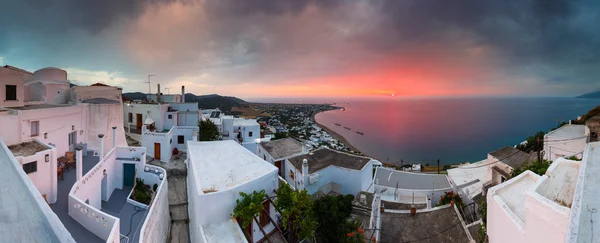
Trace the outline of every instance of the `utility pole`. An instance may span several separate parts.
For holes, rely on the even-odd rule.
[[[441,173],[440,172],[440,161],[438,158],[437,163],[437,174]]]
[[[148,81],[143,83],[148,83],[149,87],[149,94],[151,94],[151,89],[150,78],[156,75],[148,75]]]

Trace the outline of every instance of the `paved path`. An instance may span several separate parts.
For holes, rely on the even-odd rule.
[[[187,206],[188,206],[187,195],[187,168],[185,162],[184,162],[187,157],[186,153],[180,153],[180,155],[173,157],[169,163],[160,162],[148,157],[147,158],[148,163],[154,165],[162,167],[167,171],[168,185],[169,185],[168,192],[169,207],[171,222],[170,236],[168,238],[167,243],[189,243],[189,220]]]

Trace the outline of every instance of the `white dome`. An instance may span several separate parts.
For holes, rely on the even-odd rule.
[[[34,72],[34,80],[45,81],[67,81],[67,72],[64,70],[58,68],[50,67],[46,67],[48,68],[43,68],[38,70]]]

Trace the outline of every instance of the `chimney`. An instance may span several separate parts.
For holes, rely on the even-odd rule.
[[[307,144],[306,144],[302,142],[301,145],[302,143],[302,153],[305,154],[307,153]]]
[[[181,89],[181,103],[185,103],[185,86],[182,86]]]
[[[194,129],[193,132],[192,137],[192,141],[198,141],[198,137],[196,129]]]
[[[112,128],[112,148],[115,148],[116,146],[116,128],[118,127],[114,126]]]
[[[82,179],[82,146],[78,145],[76,147],[75,145],[76,153],[76,180],[79,181]]]
[[[303,159],[302,168],[302,172],[304,183],[304,188],[306,188],[308,186],[309,182],[308,180],[309,176],[309,170],[308,161],[305,157],[305,159]]]
[[[158,89],[157,94],[157,103],[161,103],[161,95],[160,84],[157,84],[157,91]]]
[[[569,120],[569,123],[567,124],[572,125],[572,120]]]
[[[98,134],[98,137],[100,141],[99,157],[100,161],[102,159],[104,154],[103,147],[103,140],[104,134]]]

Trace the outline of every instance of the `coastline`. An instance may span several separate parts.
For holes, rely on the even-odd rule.
[[[316,113],[312,115],[312,119],[317,126],[324,130],[331,136],[340,142],[346,147],[350,148],[352,151],[360,153],[360,155],[374,158],[373,157],[366,154],[359,150],[353,145],[345,138],[343,136],[324,125],[320,123],[315,119],[316,115],[323,112],[327,112],[328,111],[322,111],[322,112]]]

